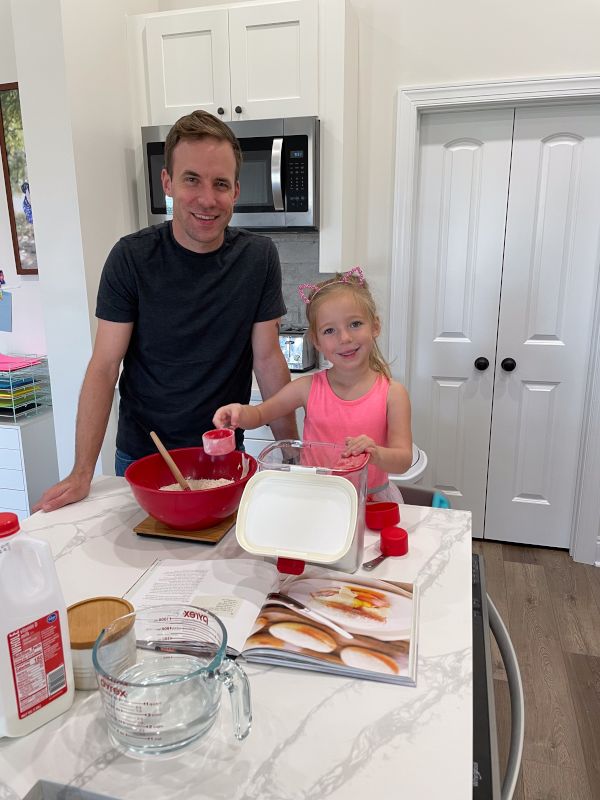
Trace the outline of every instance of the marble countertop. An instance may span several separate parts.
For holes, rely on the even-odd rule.
[[[472,796],[471,518],[469,512],[402,506],[402,525],[409,531],[410,555],[401,559],[387,559],[377,570],[377,578],[417,581],[421,590],[417,687],[404,687],[274,667],[244,664],[251,684],[254,724],[248,739],[240,743],[232,737],[229,704],[224,700],[216,726],[193,748],[173,760],[137,761],[121,754],[110,745],[97,691],[79,692],[70,711],[22,739],[0,739],[0,799],[13,800],[23,797],[39,779],[68,785],[64,798],[76,798],[81,790],[117,798],[205,798],[229,800],[349,800],[368,797],[377,800],[400,797],[463,800]],[[216,546],[144,539],[133,533],[132,528],[145,517],[122,478],[97,478],[88,499],[50,514],[39,513],[22,522],[23,529],[50,542],[67,605],[93,595],[122,595],[156,558],[188,559],[244,556],[231,532]],[[366,532],[365,560],[377,554],[376,535]]]

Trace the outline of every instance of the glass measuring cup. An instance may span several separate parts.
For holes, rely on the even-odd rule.
[[[230,692],[234,736],[243,740],[250,731],[252,717],[248,679],[242,668],[226,657],[227,634],[222,622],[213,613],[198,607],[178,604],[148,607],[119,618],[102,630],[95,643],[92,656],[111,742],[125,754],[140,758],[174,755],[208,731],[215,721],[219,709],[222,683]]]

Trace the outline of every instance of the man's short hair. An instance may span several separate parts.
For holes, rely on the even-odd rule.
[[[235,180],[238,181],[242,160],[242,155],[239,143],[234,133],[222,120],[203,110],[197,110],[180,118],[171,128],[166,138],[164,154],[167,173],[172,177],[173,152],[177,144],[183,140],[200,140],[206,137],[213,137],[220,141],[228,141],[232,147],[236,163]]]

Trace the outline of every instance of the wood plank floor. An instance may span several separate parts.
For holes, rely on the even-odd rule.
[[[600,568],[574,563],[566,551],[510,545],[473,539],[473,551],[483,555],[488,593],[496,606],[510,634],[519,662],[525,698],[525,737],[522,766],[513,800],[600,800]],[[493,642],[493,672],[501,767],[503,775],[506,762],[510,730],[510,702],[506,677],[497,648]]]

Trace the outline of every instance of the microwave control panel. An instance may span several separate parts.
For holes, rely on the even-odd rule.
[[[285,203],[286,211],[307,211],[309,206],[308,201],[309,196],[308,175],[308,136],[298,135],[300,136],[286,136],[284,140],[285,155]]]

